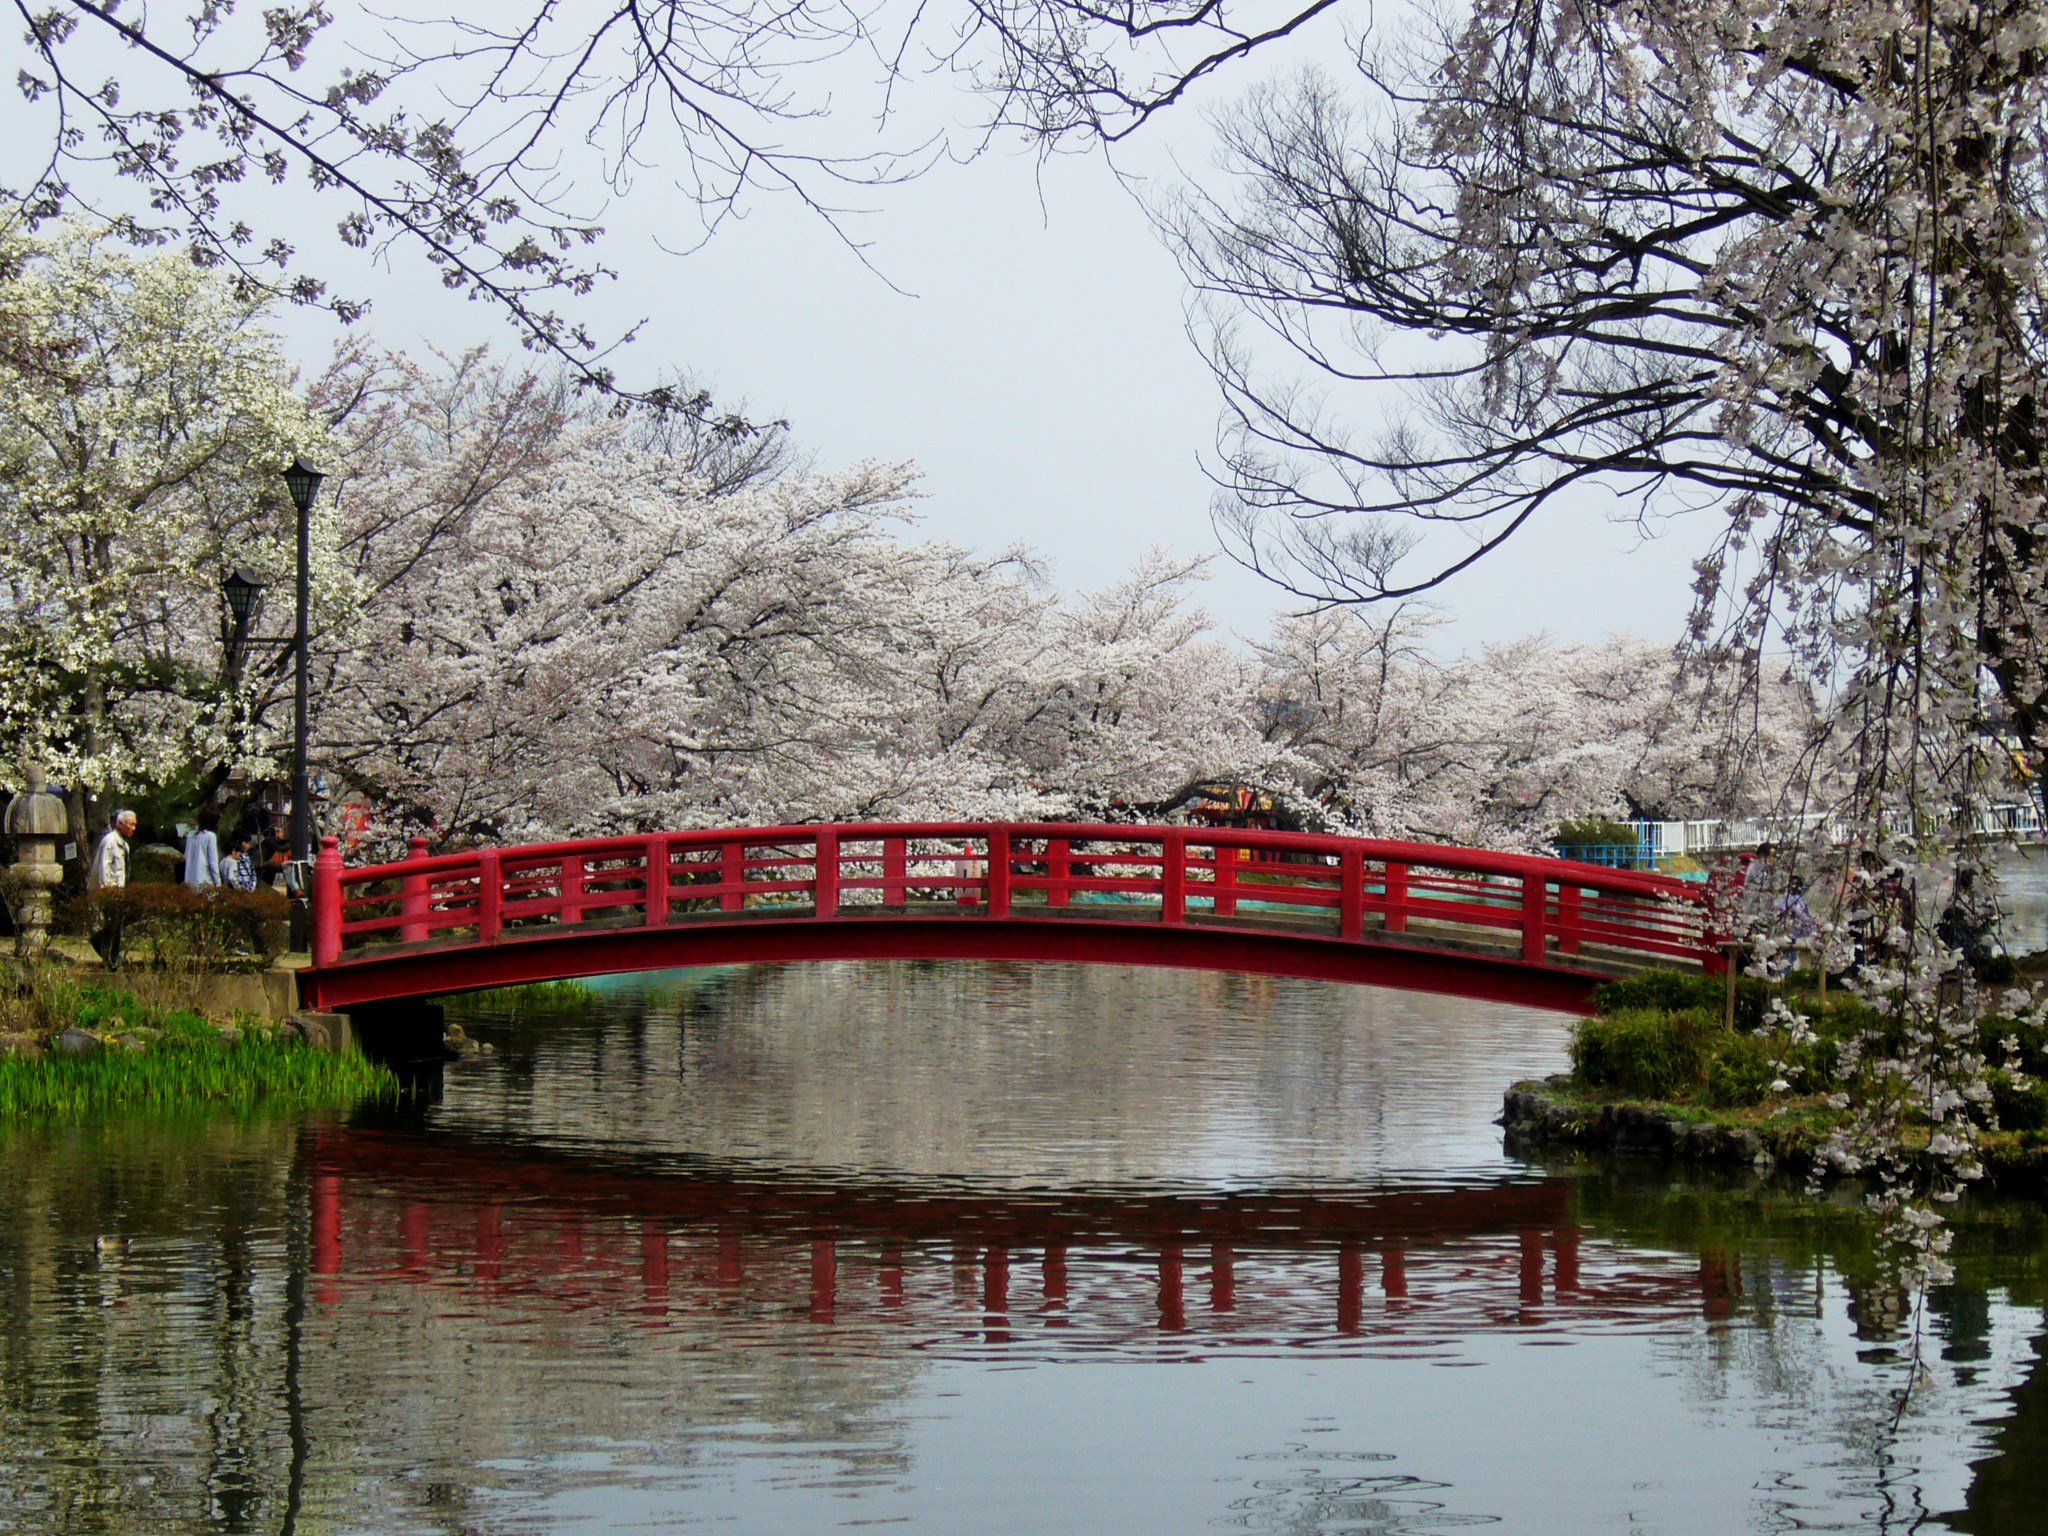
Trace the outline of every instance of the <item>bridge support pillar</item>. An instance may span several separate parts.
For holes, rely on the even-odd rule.
[[[394,1067],[411,1067],[429,1063],[438,1064],[448,1059],[443,1042],[444,1022],[442,1006],[418,1000],[400,1000],[366,1005],[347,1011],[351,1029],[364,1055]]]

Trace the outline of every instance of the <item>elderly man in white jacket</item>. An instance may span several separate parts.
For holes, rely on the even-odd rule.
[[[86,876],[88,890],[124,886],[127,882],[129,839],[134,835],[137,825],[136,813],[124,808],[115,812],[96,848]]]
[[[124,887],[127,883],[129,841],[138,826],[134,811],[124,808],[116,811],[96,847],[86,873],[87,891]],[[119,965],[122,925],[118,922],[104,922],[92,936],[92,944],[110,970]]]

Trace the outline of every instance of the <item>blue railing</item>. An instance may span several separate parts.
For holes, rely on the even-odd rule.
[[[1622,844],[1585,844],[1555,845],[1559,857],[1610,868],[1625,869],[1652,869],[1656,861],[1656,850],[1642,842]]]

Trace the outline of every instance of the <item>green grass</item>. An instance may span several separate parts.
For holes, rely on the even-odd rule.
[[[599,1002],[600,993],[581,979],[566,979],[443,996],[439,1001],[449,1014],[517,1014],[529,1011],[568,1012],[586,1010]]]
[[[43,1015],[58,1028],[68,1024],[112,1035],[147,1030],[159,1032],[144,1051],[113,1042],[86,1056],[0,1057],[0,1121],[61,1120],[92,1116],[216,1109],[347,1107],[368,1099],[395,1096],[400,1085],[388,1069],[353,1053],[324,1053],[254,1021],[246,1021],[240,1038],[230,1045],[207,1020],[187,1011],[155,1008],[120,989],[66,980],[49,986],[38,1000]]]

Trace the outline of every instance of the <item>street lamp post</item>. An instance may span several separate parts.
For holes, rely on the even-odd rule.
[[[292,857],[303,877],[312,859],[311,806],[308,773],[309,705],[310,512],[325,474],[297,455],[283,473],[297,514],[294,725],[290,838]]]
[[[222,588],[232,623],[227,655],[228,667],[231,683],[238,683],[248,642],[248,629],[265,584],[259,577],[245,569],[237,567],[223,580]]]

